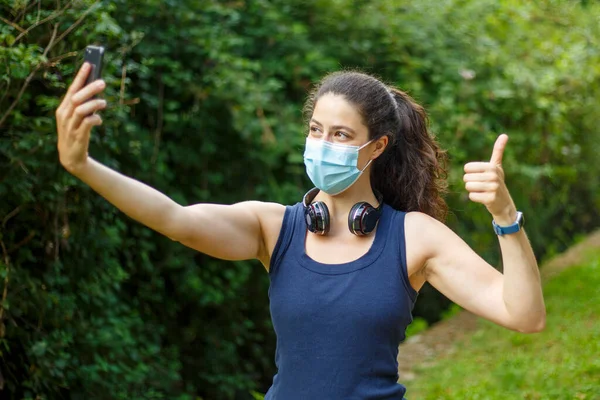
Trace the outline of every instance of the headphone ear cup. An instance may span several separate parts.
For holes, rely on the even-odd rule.
[[[304,215],[308,230],[313,233],[321,235],[325,235],[329,232],[330,226],[330,220],[329,213],[327,205],[323,202],[316,202],[312,203],[305,207]]]
[[[376,209],[366,202],[359,202],[353,206],[348,215],[348,226],[351,233],[358,236],[364,236],[370,234],[375,228],[381,215],[380,210]]]
[[[369,207],[364,211],[362,219],[362,223],[363,231],[365,235],[369,234],[374,231],[381,216],[381,211],[369,205]]]
[[[358,236],[362,236],[365,235],[362,225],[362,217],[366,207],[369,204],[365,202],[359,202],[354,205],[351,209],[348,215],[348,227],[351,233]]]

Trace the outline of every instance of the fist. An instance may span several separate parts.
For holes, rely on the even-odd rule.
[[[465,174],[463,178],[470,200],[484,204],[492,215],[495,221],[502,226],[512,224],[516,218],[516,208],[514,204],[504,181],[504,172],[502,168],[502,156],[508,140],[507,134],[502,134],[497,139],[494,146],[490,162],[473,162],[467,163],[464,167]]]
[[[74,173],[87,162],[89,140],[91,128],[102,124],[102,119],[94,112],[106,108],[106,101],[102,99],[90,99],[95,95],[103,91],[105,87],[104,81],[98,80],[84,86],[91,69],[88,63],[83,64],[55,113],[57,124],[58,141],[57,145],[61,164],[70,172]]]

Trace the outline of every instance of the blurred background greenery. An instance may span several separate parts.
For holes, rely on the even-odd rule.
[[[310,186],[302,162],[305,127],[300,109],[310,86],[329,71],[357,67],[409,92],[430,111],[431,128],[451,156],[449,225],[492,264],[499,265],[498,247],[486,208],[469,202],[461,180],[464,162],[489,159],[496,134],[508,132],[510,139],[504,159],[507,182],[517,206],[526,214],[528,234],[540,261],[560,251],[600,224],[600,131],[600,3],[592,1],[442,0],[405,1],[327,0],[52,0],[0,0],[0,359],[0,387],[13,399],[200,399],[248,399],[251,391],[265,392],[273,376],[275,340],[268,312],[268,276],[257,262],[222,262],[192,251],[132,221],[62,169],[57,158],[54,111],[82,61],[82,51],[88,43],[106,46],[104,76],[109,107],[103,114],[104,126],[94,130],[90,152],[95,158],[166,193],[181,204],[204,202],[229,203],[252,199],[294,204]],[[429,287],[422,290],[415,312],[421,327],[452,313],[449,302]]]

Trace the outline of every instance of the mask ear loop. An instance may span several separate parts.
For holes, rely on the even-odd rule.
[[[366,170],[373,160],[374,159],[370,159],[362,170],[360,170],[362,174],[365,170]]]
[[[362,149],[368,145],[373,142],[374,139],[373,139],[369,141],[364,144],[358,148],[358,151],[362,150]]]
[[[362,174],[365,171],[374,159],[370,159],[362,170],[360,170]],[[359,151],[374,141],[376,139],[372,139],[363,145],[359,147]],[[390,95],[392,95],[391,93],[390,91]],[[358,170],[358,167],[357,168]]]
[[[358,151],[362,150],[364,148],[371,143],[372,143],[374,139],[372,139],[364,144],[358,148]],[[361,174],[366,170],[373,160],[374,159],[370,159],[362,170],[360,170]]]

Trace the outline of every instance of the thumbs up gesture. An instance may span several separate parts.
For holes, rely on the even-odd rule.
[[[492,215],[497,224],[504,226],[514,223],[516,216],[516,208],[504,181],[504,172],[502,166],[502,156],[509,138],[506,134],[502,134],[497,139],[494,146],[490,162],[473,162],[467,163],[464,167],[465,174],[463,178],[470,200],[484,204]]]

